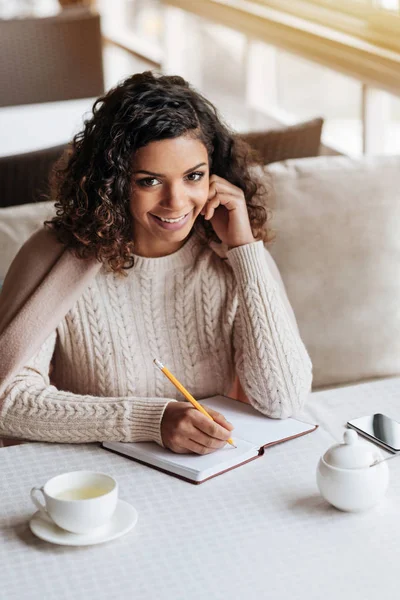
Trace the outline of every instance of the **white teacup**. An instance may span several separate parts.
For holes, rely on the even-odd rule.
[[[89,471],[76,471],[59,475],[47,481],[43,487],[33,487],[30,493],[32,501],[44,517],[48,517],[61,528],[76,534],[87,533],[98,527],[105,525],[111,518],[116,508],[118,497],[118,484],[113,478],[105,474]],[[36,492],[41,492],[45,500],[45,506],[36,498]]]

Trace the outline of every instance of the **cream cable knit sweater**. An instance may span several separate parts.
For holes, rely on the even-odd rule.
[[[197,399],[229,392],[236,372],[252,405],[265,415],[276,418],[288,417],[303,405],[311,386],[311,363],[301,339],[275,265],[260,241],[229,250],[225,261],[193,234],[181,249],[171,255],[159,258],[135,257],[135,267],[124,277],[103,268],[36,355],[19,373],[5,391],[0,418],[0,434],[50,442],[135,441],[155,441],[161,445],[160,424],[167,402],[184,399],[153,363],[153,358],[160,358]],[[49,376],[52,363],[51,382]]]

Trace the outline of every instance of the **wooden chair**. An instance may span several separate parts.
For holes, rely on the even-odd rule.
[[[0,80],[2,84],[0,88],[0,107],[45,102],[50,102],[100,96],[104,90],[102,51],[102,40],[100,28],[100,15],[86,8],[64,10],[54,17],[0,20]]]
[[[27,153],[3,157],[0,157],[0,207],[12,206],[30,203],[47,198],[41,198],[41,194],[47,194],[48,190],[48,180],[51,169],[53,165],[62,154],[66,148],[67,144]]]

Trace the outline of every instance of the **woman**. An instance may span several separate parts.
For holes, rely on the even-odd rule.
[[[263,189],[249,172],[248,147],[242,146],[221,120],[215,108],[182,78],[145,72],[132,76],[94,103],[93,116],[74,139],[66,167],[57,168],[52,187],[58,215],[45,225],[79,262],[90,259],[97,264],[95,275],[38,351],[8,382],[0,403],[0,434],[36,440],[64,442],[121,441],[154,441],[174,451],[204,454],[224,446],[234,427],[212,410],[213,422],[189,405],[153,363],[154,357],[162,361],[197,399],[230,392],[236,372],[252,406],[269,417],[286,418],[302,406],[311,386],[311,365],[275,265],[262,243],[268,240],[267,213],[261,201]],[[29,259],[27,248],[19,254],[19,265]],[[34,264],[47,257],[42,246]]]

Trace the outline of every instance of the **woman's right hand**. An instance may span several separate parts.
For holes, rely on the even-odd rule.
[[[235,428],[221,414],[214,410],[204,406],[205,410],[213,417],[214,421],[207,417],[187,402],[180,401],[176,402],[169,402],[165,409],[161,423],[161,435],[164,446],[177,453],[184,454],[182,453],[208,454],[213,452],[218,449],[223,447],[231,436],[231,431]]]

